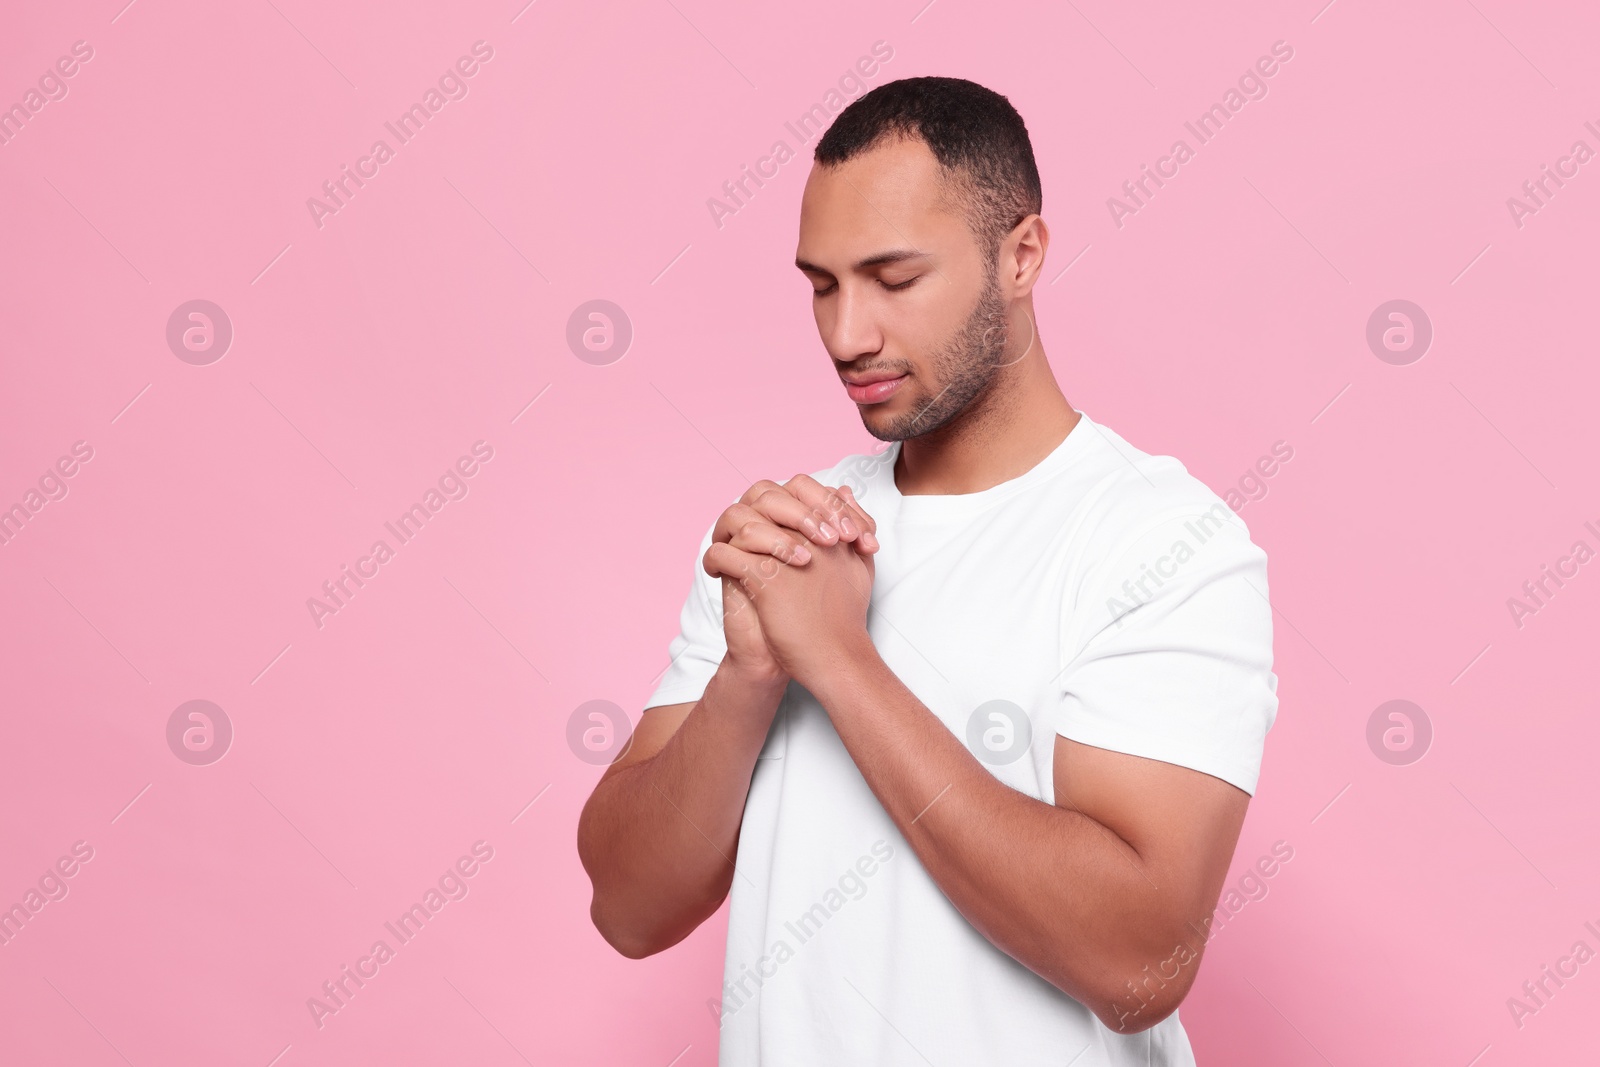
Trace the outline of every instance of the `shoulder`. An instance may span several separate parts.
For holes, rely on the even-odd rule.
[[[1158,634],[1167,645],[1193,648],[1221,643],[1232,650],[1227,654],[1245,659],[1271,647],[1271,625],[1266,553],[1254,543],[1244,522],[1217,494],[1192,475],[1173,457],[1144,454],[1108,432],[1105,447],[1121,452],[1096,486],[1079,527],[1063,603],[1065,648],[1081,652],[1097,647],[1114,648]]]
[[[1104,596],[1104,589],[1125,590],[1130,583],[1154,594],[1158,587],[1171,596],[1227,576],[1244,577],[1254,585],[1264,585],[1266,556],[1252,540],[1244,520],[1215,492],[1190,473],[1176,457],[1145,453],[1104,426],[1095,425],[1095,461],[1104,471],[1085,499],[1075,539],[1076,598]]]

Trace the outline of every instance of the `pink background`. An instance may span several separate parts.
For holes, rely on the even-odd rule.
[[[880,39],[894,51],[869,84],[927,73],[967,76],[1007,94],[1033,131],[1054,242],[1037,302],[1042,337],[1069,399],[1149,452],[1174,454],[1221,493],[1282,440],[1294,451],[1241,513],[1270,557],[1282,705],[1229,884],[1281,839],[1295,855],[1217,936],[1182,1016],[1205,1064],[1541,1064],[1594,1047],[1600,963],[1589,963],[1519,1028],[1505,1002],[1599,923],[1594,640],[1600,618],[1600,563],[1589,563],[1519,629],[1506,602],[1600,523],[1594,432],[1593,238],[1600,219],[1600,162],[1591,162],[1519,228],[1505,202],[1600,122],[1593,6],[1505,2],[1163,5],[926,2],[757,6],[718,0],[421,5],[78,1],[8,8],[0,38],[0,105],[19,100],[80,39],[94,55],[0,152],[4,219],[0,506],[16,504],[78,440],[94,454],[0,551],[5,743],[0,760],[0,906],[17,901],[79,840],[95,854],[0,952],[1,1061],[86,1064],[713,1064],[724,917],[658,958],[627,962],[591,929],[574,821],[599,771],[568,749],[567,718],[585,700],[613,700],[635,718],[662,668],[703,529],[751,480],[817,469],[872,445],[822,351],[791,256],[809,149],[784,130]],[[495,849],[468,887],[319,1029],[305,1003],[478,840]],[[1280,39],[1295,50],[1254,100],[1119,229],[1105,204]],[[480,439],[495,457],[320,629],[305,605]],[[305,205],[479,39],[494,57],[320,229]],[[1366,346],[1367,317],[1392,298],[1420,304],[1436,334],[1420,361],[1391,366]],[[1368,749],[1368,716],[1391,698],[1417,702],[1435,731],[1425,759],[1396,767]],[[194,767],[167,747],[168,717],[193,698],[219,704],[236,732],[225,759]],[[568,315],[596,297],[623,307],[635,336],[619,362],[591,366],[567,348]],[[168,349],[167,318],[193,298],[220,304],[235,330],[224,358],[199,367]],[[719,229],[705,202],[782,137],[801,153]]]

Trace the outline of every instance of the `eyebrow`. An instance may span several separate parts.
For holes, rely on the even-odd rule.
[[[853,269],[860,270],[896,263],[911,259],[928,257],[930,253],[912,249],[897,249],[878,253],[860,260],[854,264]],[[832,275],[832,272],[797,257],[795,266],[804,272]]]

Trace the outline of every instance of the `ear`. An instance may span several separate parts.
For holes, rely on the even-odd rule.
[[[998,281],[1004,297],[1009,300],[1023,299],[1030,295],[1042,271],[1050,237],[1048,229],[1041,216],[1033,214],[1022,219],[1002,241],[997,262]]]

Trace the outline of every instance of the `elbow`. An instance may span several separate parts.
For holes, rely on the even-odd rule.
[[[595,834],[587,806],[580,818],[577,843],[580,861],[589,877],[592,889],[590,916],[592,924],[605,942],[626,958],[640,959],[660,953],[684,940],[707,917],[719,908],[731,883],[731,875],[702,886],[689,881],[665,881],[619,853],[620,846]]]
[[[652,938],[646,932],[615,921],[607,917],[597,896],[591,905],[590,912],[591,920],[602,938],[621,955],[630,959],[642,959],[660,952],[667,946]]]
[[[621,904],[619,894],[612,889],[614,878],[610,873],[602,847],[596,840],[592,820],[593,797],[580,815],[577,830],[577,850],[580,862],[590,879],[592,894],[589,912],[592,925],[606,943],[626,958],[641,959],[661,950],[636,921],[631,921],[627,908]]]
[[[603,940],[624,957],[631,959],[641,959],[666,949],[672,942],[663,940],[644,918],[636,907],[629,907],[625,895],[610,885],[610,880],[600,877],[585,857],[585,866],[589,868],[592,890],[589,913],[592,924]]]
[[[1125,984],[1121,989],[1101,991],[1097,1004],[1090,1005],[1092,1011],[1107,1028],[1119,1034],[1132,1035],[1152,1028],[1173,1014],[1187,995],[1192,982],[1176,980],[1153,992],[1142,984],[1131,989]]]
[[[605,897],[596,891],[590,907],[591,921],[604,940],[621,955],[630,959],[641,959],[660,953],[684,940],[699,924],[701,917],[655,918],[628,913],[621,907],[608,905]]]
[[[716,906],[691,910],[669,906],[663,901],[659,886],[652,891],[642,891],[636,880],[591,869],[592,894],[589,912],[592,925],[606,943],[627,959],[641,959],[660,953],[684,940]]]
[[[1176,948],[1162,953],[1126,957],[1107,969],[1102,980],[1091,993],[1090,1009],[1107,1028],[1119,1034],[1134,1034],[1152,1028],[1173,1014],[1187,996],[1196,979],[1201,953],[1180,940]]]
[[[1131,1035],[1145,1031],[1157,1025],[1175,1012],[1186,993],[1141,1001],[1122,990],[1122,996],[1103,1000],[1100,1006],[1092,1009],[1097,1018],[1109,1029],[1118,1034]]]

